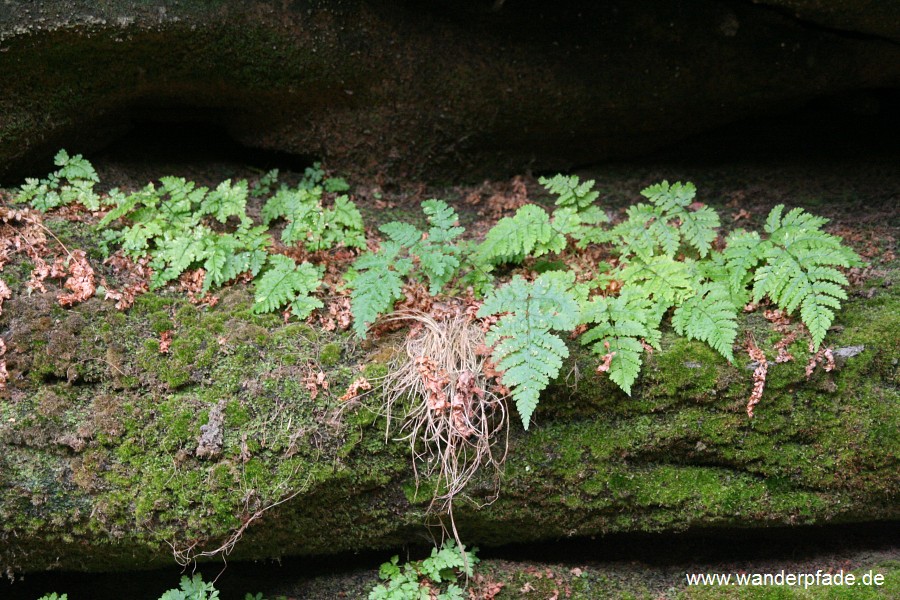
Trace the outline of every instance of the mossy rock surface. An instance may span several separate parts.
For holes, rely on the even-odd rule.
[[[28,297],[19,292],[5,303],[0,321],[10,378],[0,404],[0,567],[29,571],[57,568],[100,571],[171,564],[173,551],[213,551],[239,532],[232,560],[385,548],[422,538],[428,496],[415,493],[407,443],[386,442],[376,394],[350,406],[338,399],[360,373],[379,374],[399,337],[361,345],[346,334],[326,332],[273,315],[254,315],[250,290],[238,286],[221,291],[218,306],[200,309],[175,292],[146,293],[125,313],[96,298],[67,310],[58,307],[53,293]],[[455,508],[456,525],[467,544],[499,544],[623,532],[673,532],[693,528],[744,528],[896,519],[900,514],[898,358],[900,347],[900,286],[888,284],[900,275],[895,267],[873,283],[875,293],[854,295],[840,312],[826,341],[832,348],[866,346],[836,371],[805,377],[803,360],[771,366],[765,395],[752,420],[744,412],[753,377],[743,353],[733,367],[702,344],[667,335],[662,350],[650,356],[630,398],[593,370],[596,359],[575,348],[567,371],[543,396],[528,433],[514,422],[498,499],[489,476],[474,480]],[[214,408],[222,417],[222,450],[204,459],[197,456],[198,439]],[[749,315],[746,325],[770,357],[777,338],[758,315]],[[313,399],[305,377],[322,370],[330,385]],[[175,332],[169,352],[160,354],[160,331]],[[804,357],[805,341],[792,348]]]

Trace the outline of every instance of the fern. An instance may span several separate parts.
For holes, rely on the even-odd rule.
[[[333,207],[325,209],[322,203],[323,189],[318,186],[301,185],[294,189],[282,188],[263,206],[262,215],[264,224],[268,224],[277,219],[282,218],[287,222],[282,234],[282,241],[289,245],[303,241],[306,248],[312,252],[329,249],[338,245],[361,248],[365,247],[364,227],[361,215],[354,204],[345,196],[340,196],[335,199]]]
[[[847,295],[843,288],[850,283],[836,267],[849,267],[860,263],[859,257],[850,249],[842,246],[839,238],[821,231],[821,227],[829,220],[811,215],[800,208],[793,209],[782,217],[783,205],[777,205],[769,214],[765,228],[770,237],[757,250],[764,264],[756,270],[753,279],[753,299],[758,302],[766,295],[790,315],[799,307],[802,320],[809,330],[812,337],[814,349],[818,349],[834,318],[834,311],[841,307],[840,301],[846,299]]]
[[[628,219],[613,230],[613,234],[619,238],[619,246],[624,255],[633,254],[646,261],[660,249],[665,256],[673,257],[683,244],[696,250],[700,257],[706,257],[717,235],[716,230],[720,225],[718,214],[711,207],[703,206],[690,210],[697,190],[692,183],[676,183],[671,185],[666,181],[646,188],[641,193],[652,203],[632,206],[628,210]]]
[[[734,362],[732,347],[737,336],[738,324],[737,319],[739,308],[733,302],[730,288],[727,283],[717,282],[700,286],[696,294],[677,307],[672,316],[672,324],[677,334],[705,342],[722,355],[730,362]]]
[[[581,345],[593,344],[592,349],[595,354],[605,355],[612,354],[608,371],[610,379],[629,395],[642,366],[643,340],[658,349],[661,335],[659,331],[660,309],[651,300],[651,294],[639,285],[622,289],[620,296],[614,298],[600,297],[585,303],[582,318],[583,323],[593,325],[580,338]]]
[[[65,150],[61,150],[54,156],[54,164],[60,168],[45,179],[40,180],[31,178],[27,178],[15,200],[18,203],[30,203],[33,208],[45,212],[52,209],[78,202],[90,210],[98,210],[100,206],[100,198],[93,189],[99,178],[92,164],[81,155],[70,156]]]
[[[255,282],[256,289],[254,311],[258,313],[272,312],[287,304],[291,305],[292,313],[299,318],[304,319],[315,309],[323,306],[322,302],[311,295],[320,286],[323,270],[306,262],[298,265],[291,258],[281,255],[270,255],[268,259],[268,267]]]
[[[402,297],[403,278],[412,270],[413,264],[411,260],[406,258],[399,258],[402,248],[396,242],[385,242],[377,253],[370,253],[362,256],[353,264],[353,269],[349,275],[351,292],[351,310],[354,317],[353,330],[359,338],[365,338],[368,327],[377,320],[378,316],[391,311],[395,302]]]
[[[478,313],[479,318],[506,312],[487,334],[487,342],[495,347],[491,357],[503,373],[503,383],[510,388],[525,429],[529,427],[531,417],[538,403],[540,393],[559,373],[563,359],[569,355],[566,343],[552,331],[570,331],[575,328],[579,317],[579,304],[573,291],[574,273],[550,272],[541,275],[532,284],[517,276],[508,284],[490,293]]]
[[[409,255],[415,259],[421,272],[429,281],[429,290],[431,294],[438,294],[456,275],[461,265],[460,259],[461,249],[454,242],[465,230],[457,225],[458,219],[456,212],[443,201],[429,200],[422,203],[422,208],[431,227],[424,233],[409,223],[391,222],[380,227],[380,231],[388,236],[392,242],[407,250]]]
[[[577,176],[566,176],[559,174],[551,178],[540,177],[539,182],[549,191],[557,195],[556,205],[562,207],[570,207],[580,212],[588,208],[599,197],[599,193],[593,190],[595,182],[591,180],[580,183]]]
[[[246,218],[246,204],[248,196],[247,182],[243,180],[232,186],[230,179],[220,183],[216,189],[210,192],[200,203],[200,214],[206,214],[210,215],[220,222],[225,223],[229,217],[233,216]]]
[[[684,262],[675,260],[667,256],[651,256],[648,261],[636,260],[620,271],[619,275],[626,285],[639,286],[653,299],[664,305],[666,309],[681,302],[692,294],[693,290],[689,266]]]
[[[488,265],[508,263],[519,264],[528,256],[540,256],[549,252],[561,252],[566,246],[565,236],[551,226],[550,217],[544,209],[535,205],[525,205],[518,209],[514,216],[501,219],[488,233],[484,241],[478,248],[479,262]]]

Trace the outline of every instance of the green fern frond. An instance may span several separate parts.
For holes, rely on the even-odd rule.
[[[834,310],[839,309],[841,300],[848,299],[844,288],[850,283],[837,268],[861,264],[857,254],[841,244],[841,239],[820,230],[827,220],[810,214],[797,207],[782,216],[784,205],[777,205],[769,214],[765,227],[770,236],[761,256],[764,264],[756,270],[753,279],[753,299],[758,302],[766,295],[790,315],[799,307],[802,320],[811,333],[814,349],[818,349],[834,318]]]
[[[273,187],[277,184],[279,175],[279,169],[272,169],[259,178],[250,191],[251,198],[261,198],[271,193]]]
[[[462,228],[458,227],[458,222],[459,218],[455,210],[443,201],[434,199],[423,201],[421,205],[431,227],[430,233],[441,238],[442,241],[453,239],[463,232]]]
[[[633,255],[645,261],[658,254],[674,257],[680,245],[680,236],[677,228],[668,224],[663,214],[657,208],[650,205],[641,203],[627,208],[628,218],[612,229],[611,234],[623,256]]]
[[[209,215],[224,224],[230,216],[246,216],[246,204],[248,196],[248,185],[246,181],[242,180],[233,185],[230,179],[222,182],[203,199],[200,204],[200,214]]]
[[[638,286],[645,290],[652,298],[666,303],[667,307],[678,304],[693,293],[690,268],[685,262],[675,260],[667,256],[652,256],[648,261],[634,260],[620,272],[620,276],[627,286]]]
[[[551,178],[540,177],[539,181],[548,191],[558,196],[556,205],[562,207],[572,207],[578,212],[590,207],[599,196],[599,192],[592,190],[596,181],[590,180],[580,183],[579,177],[574,175],[568,176],[558,174]]]
[[[192,231],[182,230],[174,234],[164,231],[162,237],[155,238],[155,247],[150,265],[153,270],[150,288],[155,289],[177,278],[195,262],[203,259],[207,246],[207,241],[211,233],[206,227],[198,227]]]
[[[645,189],[641,192],[653,205],[639,204],[628,209],[629,219],[616,227],[614,231],[621,239],[623,254],[633,253],[646,261],[650,254],[656,254],[654,247],[662,248],[663,254],[674,257],[682,243],[694,248],[701,257],[705,257],[711,249],[712,242],[717,238],[716,230],[720,225],[719,215],[711,208],[703,205],[695,210],[690,209],[697,189],[691,182],[669,184],[666,180]]]
[[[409,249],[416,245],[422,239],[422,232],[412,224],[404,222],[389,222],[379,227],[379,230],[390,238],[390,240],[402,247]]]
[[[737,336],[738,326],[737,317],[740,308],[731,301],[731,290],[727,284],[720,282],[701,286],[695,295],[676,308],[672,316],[672,324],[677,334],[705,342],[733,364],[734,360],[732,347]]]
[[[347,247],[362,248],[366,247],[365,230],[362,216],[354,203],[346,196],[339,196],[335,199],[333,207],[327,210],[325,219],[326,227],[322,237],[322,248],[330,248],[340,245]]]
[[[592,350],[595,354],[602,355],[613,353],[608,371],[610,379],[620,387],[626,394],[631,395],[632,386],[641,369],[643,348],[642,339],[658,348],[660,335],[658,328],[660,314],[657,306],[651,301],[649,292],[639,286],[623,289],[620,296],[613,298],[599,297],[585,304],[582,319],[582,323],[594,325],[581,336],[580,341],[582,345],[592,345]]]
[[[559,252],[566,248],[566,238],[551,225],[550,218],[544,209],[535,205],[525,205],[518,209],[514,216],[501,219],[488,233],[484,241],[479,247],[480,261],[486,264],[520,263],[528,256],[540,256],[549,252]]]
[[[574,274],[563,272],[550,272],[541,275],[532,284],[517,276],[509,283],[489,294],[478,313],[479,318],[508,312],[488,331],[487,342],[495,347],[491,357],[503,372],[503,384],[509,387],[526,430],[541,393],[558,374],[564,358],[568,357],[568,348],[560,337],[552,333],[553,330],[570,331],[576,326],[579,316],[579,304],[573,292]]]
[[[89,210],[98,210],[100,206],[100,199],[93,189],[99,178],[91,163],[81,155],[69,156],[65,150],[60,150],[54,158],[54,164],[60,168],[45,179],[27,178],[15,199],[16,203],[30,203],[33,208],[45,212],[49,210],[76,202],[82,204]]]
[[[323,269],[306,262],[298,265],[289,257],[282,255],[269,255],[268,265],[262,275],[255,280],[255,297],[254,312],[261,313],[272,312],[287,304],[291,305],[295,315],[301,318],[307,317],[311,311],[322,306],[322,302],[311,296],[320,286]]]
[[[681,223],[679,228],[686,243],[698,251],[700,257],[705,257],[710,251],[717,236],[716,230],[721,226],[718,214],[711,208],[706,205],[693,211],[685,210],[679,216]]]
[[[671,213],[676,212],[680,209],[684,209],[692,203],[696,194],[696,188],[693,183],[689,182],[685,183],[677,182],[670,185],[665,179],[663,182],[649,186],[641,191],[641,195],[650,200],[653,205],[658,207],[666,213]]]
[[[377,320],[378,316],[391,311],[395,302],[402,297],[403,278],[412,270],[412,260],[399,258],[402,248],[394,242],[385,242],[377,253],[364,254],[354,263],[350,278],[349,286],[351,290],[351,310],[354,317],[353,330],[360,339],[365,338],[368,327]]]
[[[771,246],[769,241],[763,241],[757,232],[749,232],[742,230],[735,230],[726,239],[726,246],[723,253],[725,258],[728,270],[728,283],[734,291],[745,289],[752,278],[752,272]]]
[[[56,177],[73,182],[77,180],[83,180],[90,181],[95,183],[99,182],[99,178],[92,164],[80,154],[73,156],[69,156],[65,150],[61,150],[54,156],[54,164],[60,168],[55,174]]]

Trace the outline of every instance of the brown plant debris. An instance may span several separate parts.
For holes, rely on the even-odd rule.
[[[602,356],[600,364],[597,366],[596,371],[599,374],[606,372],[610,369],[611,363],[612,358],[615,356],[616,352],[609,352],[610,347],[610,343],[608,341],[604,341],[604,346],[608,352]]]
[[[311,369],[309,373],[304,379],[304,385],[310,394],[310,399],[315,400],[318,396],[320,389],[327,391],[329,388],[329,382],[327,381],[325,373],[321,371],[313,372]]]
[[[85,252],[81,250],[74,250],[69,258],[67,269],[68,277],[62,286],[70,291],[70,294],[62,294],[58,297],[58,301],[61,306],[68,307],[86,300],[94,295],[96,288],[94,272],[87,260]]]
[[[752,338],[747,338],[746,348],[750,357],[756,364],[753,376],[754,383],[752,392],[747,404],[746,411],[751,419],[754,415],[754,408],[761,400],[765,385],[768,368],[768,362],[764,353],[758,347]]]
[[[206,273],[204,269],[200,268],[193,270],[185,271],[179,278],[178,282],[181,290],[187,292],[188,298],[191,303],[197,305],[205,305],[209,307],[215,306],[219,300],[217,296],[202,291]]]
[[[171,330],[167,330],[160,333],[159,348],[159,354],[166,354],[169,352],[171,344],[173,340],[173,336],[174,332]]]
[[[346,393],[342,395],[339,399],[342,403],[356,398],[361,395],[362,392],[369,391],[373,388],[371,384],[365,377],[359,377],[351,383]]]
[[[827,372],[832,372],[835,368],[835,359],[832,350],[827,347],[822,347],[812,355],[805,369],[806,378],[810,379],[818,365],[824,363],[823,369]],[[813,348],[810,346],[810,352],[813,353]]]
[[[399,439],[409,442],[417,482],[423,477],[436,479],[431,506],[452,515],[452,501],[463,489],[478,469],[484,466],[494,468],[496,482],[506,454],[505,436],[499,435],[507,429],[507,410],[503,398],[496,393],[498,382],[487,375],[484,333],[478,322],[472,319],[462,303],[450,303],[440,319],[424,313],[400,313],[388,318],[417,322],[407,336],[402,353],[385,379],[383,411],[388,421],[387,437],[394,429],[400,433]],[[450,306],[459,306],[458,310],[449,310]]]
[[[5,300],[11,298],[12,293],[10,289],[3,279],[0,277],[0,316],[3,312],[3,304]]]
[[[104,261],[104,265],[110,265],[119,279],[124,282],[124,286],[119,290],[113,289],[104,278],[102,284],[105,290],[105,299],[116,300],[116,310],[125,310],[131,307],[134,303],[136,296],[145,293],[149,290],[149,282],[153,271],[149,266],[149,255],[135,261],[124,255],[122,251],[118,251]]]

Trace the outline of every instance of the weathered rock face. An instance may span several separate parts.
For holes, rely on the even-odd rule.
[[[245,145],[324,157],[343,172],[383,172],[389,177],[420,175],[472,178],[513,168],[555,169],[608,157],[628,156],[744,116],[795,106],[813,98],[855,90],[900,88],[900,47],[897,43],[897,1],[828,3],[770,2],[811,20],[802,21],[784,11],[742,2],[694,1],[506,2],[363,0],[291,2],[156,2],[6,1],[0,10],[0,177],[19,177],[32,159],[44,160],[61,146],[87,152],[120,135],[136,117],[167,121],[170,128],[186,118],[220,123]]]
[[[173,554],[223,549],[241,533],[230,557],[250,559],[377,549],[423,539],[429,482],[416,495],[407,442],[386,442],[376,395],[349,406],[339,398],[361,370],[371,377],[383,374],[397,337],[363,346],[348,336],[253,313],[253,292],[240,285],[224,289],[215,308],[197,308],[176,292],[146,293],[125,313],[96,298],[67,310],[59,306],[54,293],[26,295],[24,288],[32,267],[19,256],[2,271],[13,292],[0,317],[10,381],[0,397],[0,570],[33,571],[54,568],[98,571],[169,565]],[[666,334],[660,351],[650,356],[630,398],[594,370],[598,362],[572,344],[573,357],[554,386],[543,395],[528,433],[514,423],[498,498],[489,472],[476,479],[456,505],[456,523],[466,543],[501,544],[620,532],[671,532],[702,528],[744,528],[884,520],[900,518],[898,356],[900,352],[900,285],[900,263],[885,257],[880,274],[846,300],[826,340],[835,349],[839,370],[804,375],[805,340],[790,346],[798,361],[771,365],[765,393],[752,421],[744,413],[753,378],[743,354],[733,366],[705,345]],[[825,201],[861,196],[842,223],[870,229],[888,212],[897,176],[893,161],[853,169],[857,178],[813,176],[801,190]],[[85,224],[48,218],[47,223],[67,247],[83,247],[104,276],[115,276],[100,263],[96,233]],[[724,201],[771,194],[800,195],[774,183],[762,191],[760,177],[772,178],[773,167],[728,193],[722,188],[703,197]],[[780,338],[756,312],[743,322],[770,358]],[[305,380],[309,374],[321,371],[331,386],[313,398]],[[846,229],[862,240],[884,239],[877,230]],[[160,335],[174,330],[168,353],[160,353]],[[883,207],[864,224],[865,209]],[[627,175],[629,182],[652,175]]]

